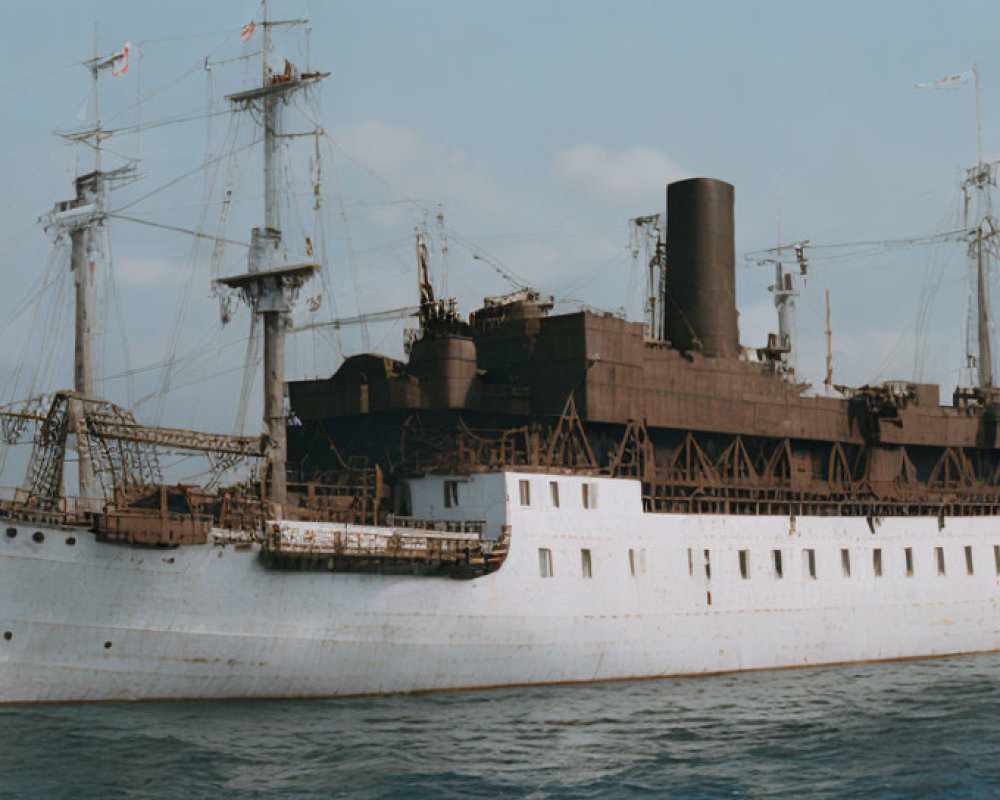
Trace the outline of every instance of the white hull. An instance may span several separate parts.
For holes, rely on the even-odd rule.
[[[464,478],[459,508],[437,509],[443,477],[412,481],[414,515],[486,520],[494,535],[504,523],[511,525],[510,554],[498,572],[473,580],[269,570],[252,550],[214,544],[158,551],[97,542],[90,533],[12,523],[18,536],[0,538],[0,702],[166,698],[308,697],[697,674],[1000,650],[1000,581],[995,559],[1000,529],[992,518],[949,518],[941,531],[937,519],[885,519],[872,535],[865,519],[643,514],[636,481],[506,473]],[[598,508],[583,509],[580,485],[587,482],[597,490]],[[552,551],[553,577],[540,576],[539,547]],[[519,505],[520,480],[531,480],[532,506]],[[592,578],[582,577],[581,548],[591,550]],[[548,483],[559,482],[561,507],[551,507]],[[775,577],[772,550],[782,550],[783,577]],[[816,578],[808,576],[806,549],[815,550]],[[912,548],[914,575],[906,576],[904,548]],[[843,574],[841,549],[850,551],[851,576]],[[881,549],[882,576],[875,576],[874,549]],[[937,547],[944,548],[945,574],[938,574]],[[739,550],[747,552],[747,578],[741,577]],[[971,547],[973,574],[968,573],[965,547]],[[711,576],[703,567],[708,550]]]

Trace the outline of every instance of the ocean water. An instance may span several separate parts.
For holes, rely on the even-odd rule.
[[[1000,798],[1000,654],[947,659],[691,678],[339,700],[22,706],[0,708],[0,797],[9,798],[683,798]]]

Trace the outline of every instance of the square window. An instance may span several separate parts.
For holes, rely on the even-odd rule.
[[[739,566],[741,578],[745,580],[748,579],[749,570],[748,557],[748,550],[742,549],[744,550],[739,550],[738,555]]]
[[[550,493],[551,503],[553,507],[559,507],[559,486],[558,482],[554,481],[550,481],[549,485],[550,487]]]
[[[444,508],[459,507],[458,480],[445,480],[443,485],[444,493]]]
[[[779,579],[783,577],[783,562],[782,551],[779,549],[772,551],[772,559],[775,577]]]
[[[875,577],[882,577],[883,572],[882,559],[882,551],[879,547],[872,550],[873,558],[873,570]]]
[[[936,547],[935,549],[938,575],[945,575],[946,573],[944,550],[943,547]]]
[[[906,577],[912,577],[914,574],[914,566],[912,548],[910,547],[904,548]]]
[[[964,550],[967,573],[969,575],[973,575],[974,573],[973,555],[971,546],[965,546]]]
[[[815,553],[814,549],[803,549],[803,560],[804,572],[807,577],[813,579],[817,578]]]
[[[527,480],[519,480],[519,497],[521,506],[530,506],[530,482]]]
[[[849,549],[841,549],[841,563],[843,576],[849,578],[851,574],[850,552]]]
[[[582,574],[583,578],[588,579],[592,577],[592,568],[591,551],[588,549],[581,549],[581,554]]]
[[[539,548],[538,552],[540,575],[543,578],[549,578],[553,576],[552,554],[550,549],[546,548]]]

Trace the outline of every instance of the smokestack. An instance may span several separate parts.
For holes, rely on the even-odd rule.
[[[667,271],[663,307],[665,337],[680,351],[700,350],[705,356],[735,358],[739,355],[738,315],[735,297],[734,186],[723,181],[707,178],[695,178],[667,185]]]

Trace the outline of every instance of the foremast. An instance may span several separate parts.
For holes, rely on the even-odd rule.
[[[285,402],[285,339],[292,305],[299,289],[320,266],[313,263],[288,264],[282,242],[278,181],[280,148],[286,135],[283,129],[283,111],[292,95],[326,77],[329,73],[301,73],[286,59],[282,73],[275,72],[268,66],[268,56],[271,49],[271,28],[282,25],[305,24],[306,19],[268,20],[261,23],[263,30],[262,83],[259,87],[227,96],[232,104],[239,109],[258,112],[263,131],[264,173],[264,226],[252,229],[247,272],[218,282],[239,292],[253,313],[262,317],[264,337],[263,417],[268,439],[267,456],[267,498],[280,516],[287,497],[287,443]]]
[[[111,187],[132,175],[136,171],[131,164],[108,171],[101,171],[101,142],[104,137],[100,122],[98,82],[101,73],[108,70],[117,75],[127,70],[129,45],[107,56],[99,56],[95,26],[94,56],[83,64],[91,72],[92,90],[92,112],[90,128],[64,135],[66,139],[88,145],[94,151],[94,170],[76,177],[74,183],[76,195],[73,200],[56,203],[52,211],[42,219],[45,229],[57,238],[68,234],[70,241],[70,268],[73,275],[75,303],[74,326],[74,358],[73,381],[74,394],[69,405],[69,428],[76,436],[78,452],[78,493],[81,498],[94,498],[95,480],[85,427],[84,401],[96,399],[92,353],[92,319],[93,313],[94,253],[100,249],[98,230],[102,228],[108,216],[108,192]]]

